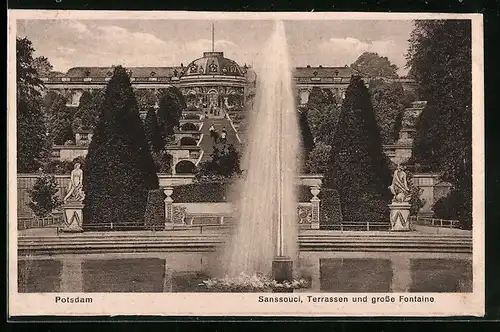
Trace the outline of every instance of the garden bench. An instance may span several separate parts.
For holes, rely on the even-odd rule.
[[[203,213],[186,213],[183,220],[186,225],[223,225],[224,223],[224,219],[232,217],[232,215],[228,213],[219,213],[215,214]],[[194,223],[195,219],[199,219],[212,220],[216,218],[217,222],[207,223]]]

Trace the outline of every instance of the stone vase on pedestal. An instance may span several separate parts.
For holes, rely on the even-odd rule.
[[[83,218],[83,205],[82,201],[68,201],[63,205],[64,217],[64,221],[61,230],[63,232],[83,232],[82,224]]]
[[[410,231],[410,225],[409,221],[410,209],[411,205],[407,202],[394,202],[389,205],[390,213],[391,231]]]

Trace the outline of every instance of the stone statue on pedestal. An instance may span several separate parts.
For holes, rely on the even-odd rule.
[[[389,188],[394,196],[392,200],[394,202],[407,202],[411,200],[410,191],[407,181],[406,173],[401,165],[398,165],[393,175],[392,184]]]
[[[85,197],[83,190],[83,173],[79,163],[76,163],[70,177],[70,181],[68,185],[68,192],[63,200],[64,218],[64,223],[61,232],[82,232],[83,210],[83,201]]]
[[[388,187],[393,195],[392,203],[389,205],[390,213],[391,231],[410,231],[409,217],[411,204],[408,202],[411,200],[410,191],[407,181],[406,173],[401,165],[398,165],[393,175],[392,184]]]
[[[76,163],[74,166],[74,170],[71,172],[69,185],[68,186],[68,191],[67,195],[66,195],[63,200],[65,204],[68,200],[75,201],[83,201],[85,197],[83,190],[82,191],[83,185],[82,187],[83,172],[80,167],[80,163]]]

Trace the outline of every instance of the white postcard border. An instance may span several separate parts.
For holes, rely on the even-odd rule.
[[[183,12],[95,11],[9,10],[8,15],[8,142],[8,231],[8,258],[9,316],[34,316],[53,315],[76,316],[107,315],[216,316],[423,316],[483,316],[485,312],[484,259],[485,206],[484,189],[484,73],[483,50],[483,18],[481,14],[396,13],[312,13],[308,12],[268,13]],[[472,19],[473,135],[473,293],[383,293],[379,294],[343,293],[295,293],[290,296],[301,296],[305,303],[259,303],[259,296],[286,296],[286,294],[224,293],[99,293],[71,294],[57,293],[33,294],[17,293],[17,210],[16,133],[16,74],[15,55],[16,21],[20,19],[93,19],[182,19],[205,20],[270,20],[274,19],[291,20],[398,20],[421,19]],[[380,303],[375,305],[370,303],[307,303],[307,295],[324,297],[335,296],[392,296],[398,299],[400,295],[434,297],[434,303]],[[70,303],[62,304],[55,301],[56,297],[92,297],[92,304]]]

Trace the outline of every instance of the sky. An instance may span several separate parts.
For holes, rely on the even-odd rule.
[[[203,52],[211,50],[211,27],[213,22],[215,27],[215,51],[223,51],[225,56],[236,61],[241,65],[254,63],[258,57],[260,50],[270,35],[273,27],[273,21],[253,20],[222,20],[218,21],[157,19],[141,20],[58,20],[38,19],[36,20],[19,20],[17,26],[17,37],[27,37],[31,40],[36,51],[34,55],[47,57],[56,71],[66,72],[70,67],[85,66],[110,66],[120,64],[124,66],[179,66],[182,62],[185,66],[191,61],[201,57]],[[394,64],[398,66],[400,75],[406,75],[405,56],[408,46],[408,40],[413,27],[411,20],[345,21],[333,20],[302,21],[285,21],[285,26],[291,61],[293,66],[339,66],[350,65],[365,51],[374,52],[387,57]]]

